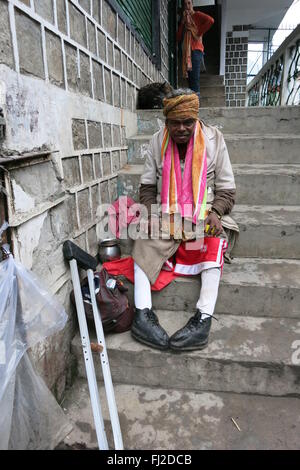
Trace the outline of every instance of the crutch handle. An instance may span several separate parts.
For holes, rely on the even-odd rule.
[[[67,261],[71,261],[72,259],[76,260],[80,268],[86,270],[91,269],[95,271],[98,264],[96,258],[90,255],[68,239],[63,245],[63,252],[64,256]]]

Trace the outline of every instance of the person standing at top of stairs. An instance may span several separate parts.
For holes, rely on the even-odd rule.
[[[223,256],[227,247],[227,236],[223,227],[238,231],[238,227],[228,215],[231,211],[235,201],[235,183],[232,168],[223,135],[217,128],[206,125],[198,119],[199,109],[199,100],[195,93],[187,89],[179,89],[170,93],[164,101],[164,114],[166,118],[166,126],[154,135],[150,143],[141,180],[140,193],[140,203],[147,207],[150,232],[153,225],[153,209],[161,206],[162,214],[158,214],[161,221],[159,236],[136,240],[133,249],[135,278],[134,295],[136,309],[131,331],[133,337],[140,342],[162,350],[170,348],[177,351],[201,349],[207,345],[211,322],[217,298],[220,278],[224,260]],[[172,269],[178,275],[201,274],[202,285],[199,299],[196,306],[196,313],[183,328],[169,338],[167,332],[160,326],[157,316],[152,310],[151,285],[155,283],[161,269]],[[190,229],[186,230],[186,221],[190,222]],[[201,227],[199,232],[194,229]],[[204,236],[204,226],[207,230]]]
[[[198,11],[194,11],[192,0],[184,0],[183,12],[181,20],[179,24],[177,35],[177,42],[182,41],[182,63],[183,77],[188,78],[189,88],[196,92],[200,100],[200,77],[201,65],[203,68],[204,60],[204,53],[203,36],[211,27],[214,23],[214,19],[210,16]]]

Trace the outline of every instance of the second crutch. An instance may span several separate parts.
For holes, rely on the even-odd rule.
[[[102,368],[104,382],[115,446],[115,450],[123,450],[123,443],[115,397],[102,324],[95,296],[94,274],[97,264],[96,259],[70,241],[66,241],[63,246],[64,259],[69,260],[74,291],[76,307],[84,358],[95,426],[99,449],[104,450],[108,450],[108,444],[105,430],[96,376],[85,312],[80,282],[78,270],[78,266],[87,271],[88,281],[91,299],[96,332],[100,352],[99,352]]]

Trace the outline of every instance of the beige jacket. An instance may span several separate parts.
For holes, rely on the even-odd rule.
[[[201,121],[201,124],[205,139],[207,155],[207,208],[211,207],[215,196],[216,191],[236,189],[233,172],[224,138],[222,134],[216,127],[208,125]],[[146,274],[152,284],[154,283],[165,261],[171,257],[178,249],[180,242],[171,238],[170,240],[154,240],[150,239],[146,240],[140,239],[136,240],[133,249],[132,256],[135,261]],[[148,148],[145,153],[145,159],[144,170],[140,180],[141,184],[152,185],[157,185],[157,205],[161,204],[162,169],[161,154],[161,148],[163,137],[163,128],[153,135]],[[239,230],[237,225],[230,216],[226,215],[222,218],[222,226],[237,234]],[[223,236],[227,237],[224,231]]]

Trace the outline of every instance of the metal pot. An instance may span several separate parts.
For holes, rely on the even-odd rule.
[[[100,262],[102,263],[115,260],[120,259],[121,255],[121,251],[118,240],[114,239],[106,239],[99,242],[99,248],[98,253]]]

